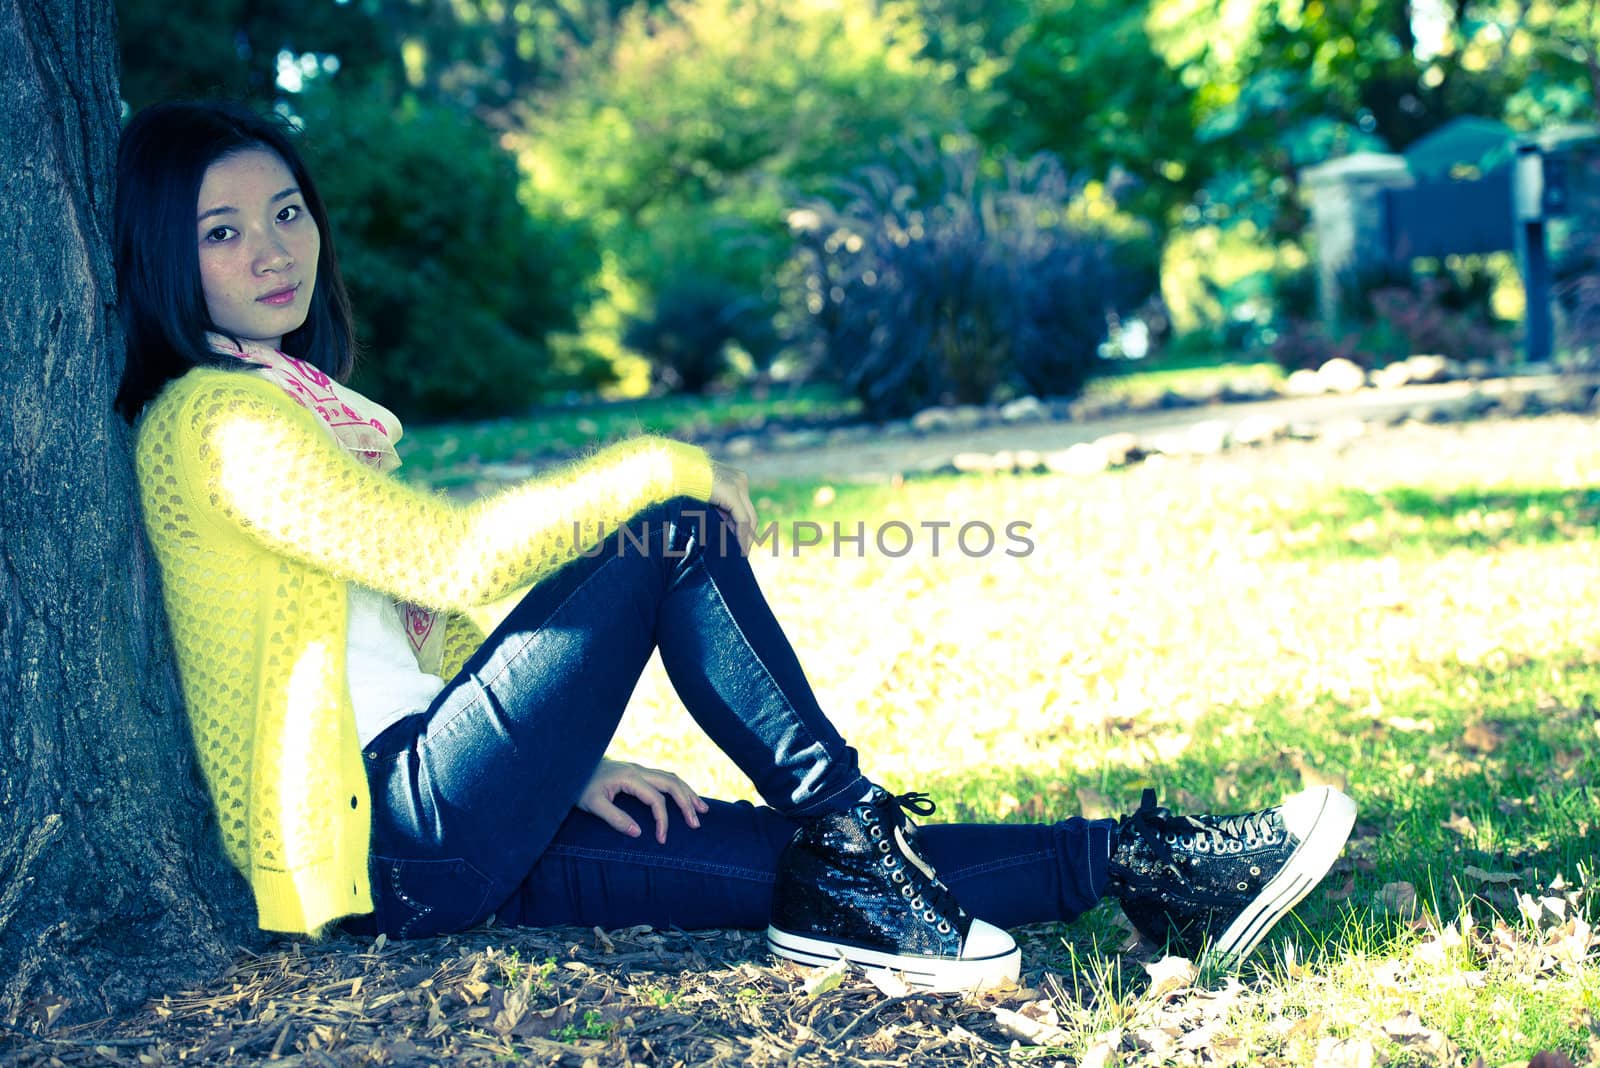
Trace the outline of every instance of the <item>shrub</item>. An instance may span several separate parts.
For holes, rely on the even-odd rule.
[[[771,310],[765,302],[730,283],[718,279],[691,274],[666,284],[657,292],[653,316],[632,320],[625,331],[623,343],[652,360],[654,382],[668,389],[699,393],[728,370],[728,347],[737,345],[750,355],[757,367],[765,367],[778,345],[772,325]]]
[[[1495,324],[1490,309],[1495,278],[1487,268],[1442,268],[1433,274],[1417,272],[1402,264],[1389,264],[1343,279],[1339,324],[1327,326],[1314,321],[1314,268],[1306,267],[1274,280],[1279,296],[1279,313],[1270,350],[1274,359],[1287,370],[1313,369],[1338,356],[1370,369],[1415,354],[1440,354],[1456,359],[1506,359],[1510,353],[1510,337]]]
[[[1554,299],[1559,313],[1560,343],[1580,365],[1594,366],[1600,359],[1600,218],[1579,217],[1575,221],[1569,241],[1556,257],[1552,266]]]
[[[601,232],[609,263],[651,317],[675,318],[686,300],[703,301],[716,286],[684,283],[686,272],[708,273],[729,293],[730,306],[778,308],[775,278],[793,251],[784,213],[799,198],[818,195],[831,181],[887,151],[905,128],[946,129],[958,125],[958,97],[951,89],[952,71],[918,55],[925,37],[916,10],[906,5],[792,3],[787,0],[672,0],[632,6],[620,19],[613,44],[576,58],[572,76],[530,116],[526,146],[539,182],[560,202],[576,204]],[[656,378],[671,379],[674,369],[657,362]],[[640,314],[632,308],[617,306],[616,317]]]
[[[599,256],[587,229],[544,205],[523,203],[517,165],[482,124],[456,111],[409,102],[396,109],[378,95],[317,89],[297,101],[307,130],[307,154],[327,202],[363,348],[354,382],[405,418],[480,417],[521,412],[547,391],[593,383],[605,370],[579,361],[557,363],[548,344],[552,332],[571,330],[586,301]]]
[[[893,417],[939,402],[986,402],[1009,390],[1064,395],[1078,392],[1094,371],[1110,320],[1145,301],[1156,287],[1156,250],[1148,240],[1114,236],[1107,222],[1092,223],[1056,159],[1043,153],[1024,164],[1004,159],[998,177],[984,176],[976,150],[943,152],[927,141],[901,143],[897,161],[862,169],[843,188],[843,207],[816,201],[790,216],[800,247],[795,274],[802,317],[825,370],[861,399],[870,417]]]

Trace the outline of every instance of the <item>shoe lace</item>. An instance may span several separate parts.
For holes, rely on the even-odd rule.
[[[1215,845],[1220,845],[1228,839],[1242,839],[1247,846],[1253,847],[1258,844],[1276,842],[1277,834],[1270,816],[1270,809],[1230,816],[1208,817],[1208,822],[1192,819],[1188,821],[1212,838]]]
[[[1275,842],[1278,836],[1269,810],[1226,816],[1208,816],[1203,819],[1191,816],[1177,816],[1157,804],[1155,790],[1147,788],[1143,792],[1140,807],[1124,821],[1156,858],[1175,872],[1180,872],[1173,862],[1173,845],[1190,842],[1201,837],[1210,838],[1211,852],[1221,854],[1228,839],[1242,839],[1247,846]]]
[[[1177,839],[1173,826],[1178,822],[1168,810],[1158,805],[1155,790],[1148,788],[1143,791],[1140,807],[1124,819],[1123,823],[1154,856],[1159,863],[1171,869],[1173,873],[1181,876],[1181,872],[1173,862],[1172,843]]]
[[[940,915],[953,917],[961,915],[962,910],[952,891],[944,884],[933,867],[916,849],[918,826],[911,816],[928,817],[936,811],[937,805],[925,792],[909,792],[897,795],[888,795],[884,807],[893,806],[894,814],[890,819],[898,847],[909,863],[926,877],[927,885],[920,890],[928,908]]]

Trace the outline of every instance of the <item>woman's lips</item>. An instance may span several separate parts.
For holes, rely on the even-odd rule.
[[[276,306],[286,304],[294,299],[299,287],[296,285],[258,298],[258,302],[264,303]]]

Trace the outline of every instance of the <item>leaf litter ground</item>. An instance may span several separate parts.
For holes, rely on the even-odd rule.
[[[1291,443],[1083,478],[954,479],[813,498],[883,518],[1030,518],[1041,551],[1026,561],[919,552],[892,561],[811,555],[755,563],[815,682],[878,778],[899,789],[934,786],[944,819],[1034,819],[1117,813],[1150,781],[1180,807],[1237,810],[1323,780],[1346,786],[1363,806],[1355,840],[1331,876],[1238,977],[1205,974],[1132,943],[1111,906],[1073,925],[1024,929],[1023,988],[969,997],[919,995],[853,974],[808,975],[767,958],[758,933],[493,929],[413,943],[275,942],[202,989],[175,993],[127,1018],[68,1027],[48,998],[0,1025],[0,1062],[23,1064],[645,1064],[989,1064],[1021,1060],[1084,1065],[1464,1065],[1592,1062],[1600,986],[1587,892],[1600,839],[1600,745],[1600,608],[1592,595],[1600,480],[1600,427],[1585,418],[1553,417],[1452,427],[1391,427],[1338,443]],[[690,733],[657,665],[645,678],[618,744],[619,755],[684,769],[708,795],[748,797],[736,773]],[[874,605],[858,618],[830,607],[842,602]]]

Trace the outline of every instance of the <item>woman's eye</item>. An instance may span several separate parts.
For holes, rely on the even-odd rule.
[[[302,214],[303,209],[298,205],[287,205],[278,214],[278,221],[283,222],[288,222],[296,218]]]
[[[226,240],[232,231],[231,227],[219,226],[208,231],[205,236],[205,240],[212,242],[218,242]]]

